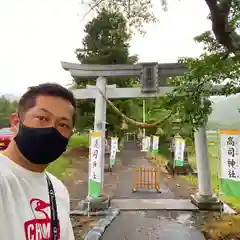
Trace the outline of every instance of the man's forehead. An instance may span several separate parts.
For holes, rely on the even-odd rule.
[[[36,102],[35,109],[37,109],[44,112],[49,113],[57,117],[65,118],[70,119],[72,118],[73,112],[74,110],[72,104],[68,101],[58,97],[44,96],[39,96],[38,98],[37,96]]]
[[[65,114],[67,113],[65,110],[64,115],[60,115],[52,112],[44,108],[37,107],[36,110],[36,111],[40,111],[51,115],[55,117],[59,118],[63,120],[71,121],[72,119],[72,115],[71,113],[69,114]]]

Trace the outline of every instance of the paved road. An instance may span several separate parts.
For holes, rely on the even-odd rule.
[[[101,239],[106,240],[172,240],[176,239],[181,240],[203,240],[205,239],[201,233],[195,227],[198,223],[198,216],[193,216],[191,212],[165,212],[167,211],[149,212],[140,211],[138,212],[121,212],[120,214],[107,229]],[[150,192],[140,192],[132,193],[132,167],[150,166],[147,160],[144,159],[139,149],[135,143],[128,143],[126,146],[124,151],[121,155],[121,160],[124,165],[128,166],[127,170],[123,172],[120,178],[121,183],[117,190],[116,198],[147,198],[151,199],[162,198],[174,198],[174,194],[162,183],[161,186],[162,193]]]
[[[197,230],[195,226],[196,222],[196,217],[190,213],[182,212],[183,213],[177,212],[126,212],[122,212],[113,222],[103,235],[102,240],[167,240],[172,240],[176,239],[181,240],[205,240],[204,236]]]

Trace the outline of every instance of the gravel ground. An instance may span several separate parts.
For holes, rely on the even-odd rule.
[[[68,189],[70,196],[71,200],[70,209],[74,210],[78,209],[78,205],[80,201],[86,198],[88,189],[88,152],[81,149],[74,149],[68,153],[68,157],[72,162],[73,173],[71,177],[67,178],[64,182]],[[82,240],[87,233],[89,229],[96,225],[97,221],[102,217],[96,216],[92,217],[84,216],[71,216],[72,223],[75,237],[76,240]],[[105,172],[104,179],[104,185],[103,194],[109,196],[114,196],[116,189],[119,184],[119,174],[124,168],[119,160],[112,172]],[[121,157],[121,154],[118,155]]]

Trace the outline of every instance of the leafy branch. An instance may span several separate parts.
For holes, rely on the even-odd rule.
[[[212,22],[212,30],[214,34],[216,41],[224,47],[228,53],[233,53],[236,57],[240,58],[240,36],[236,31],[238,22],[240,21],[240,0],[204,0],[208,7],[210,12],[209,18]],[[154,14],[153,7],[154,9],[153,0],[94,0],[88,11],[84,16],[84,18],[92,11],[101,11],[102,8],[122,13],[128,22],[129,30],[132,32],[137,31],[143,34],[145,33],[144,27],[145,23],[159,22],[159,20]],[[167,6],[168,0],[160,0],[162,9],[161,10],[167,11]]]
[[[177,86],[174,91],[168,94],[168,97],[172,107],[174,106],[180,114],[182,122],[191,125],[196,129],[206,123],[209,115],[212,111],[211,102],[208,98],[214,95],[224,95],[226,96],[240,92],[239,78],[240,74],[240,63],[235,57],[229,57],[226,59],[223,58],[224,52],[216,52],[214,54],[204,53],[198,59],[188,58],[180,59],[179,61],[188,65],[190,71],[184,75],[175,78],[170,81],[172,85]],[[215,87],[224,83],[224,87],[217,89]]]
[[[217,40],[219,44],[221,44],[226,48],[229,53],[234,53],[239,59],[240,57],[240,37],[237,33],[236,31],[237,25],[236,27],[237,20],[240,20],[240,4],[239,0],[205,0],[206,4],[207,4],[210,11],[212,24],[212,29]]]

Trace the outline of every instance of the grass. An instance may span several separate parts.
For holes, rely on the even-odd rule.
[[[61,157],[48,166],[47,171],[51,173],[59,179],[62,180],[66,177],[70,175],[71,173],[71,161],[66,157],[61,156]]]
[[[51,164],[49,165],[47,171],[51,173],[58,178],[62,180],[63,179],[68,176],[71,175],[71,161],[69,158],[68,153],[66,153],[66,154],[60,157],[55,161]],[[89,145],[89,138],[87,134],[84,134],[80,135],[73,135],[70,140],[68,145],[68,149],[80,147],[88,147]]]
[[[214,137],[211,133],[211,136],[209,136],[208,143],[208,149],[210,165],[211,175],[211,179],[213,191],[218,195],[219,195],[219,182],[218,175],[219,157],[218,151],[219,153],[219,145],[218,140],[216,136]],[[232,197],[224,196],[220,195],[220,198],[231,206],[238,211],[240,211],[240,197]],[[190,148],[189,161],[194,169],[196,169],[196,162],[195,153],[192,146],[192,149]],[[198,181],[196,176],[184,176],[184,178],[193,184],[197,185]]]
[[[167,144],[161,144],[161,146],[157,154],[154,155],[156,156],[152,156],[156,158],[155,159],[156,164],[161,165],[167,165],[168,161],[169,158],[171,157],[168,149],[169,145]]]
[[[84,147],[88,148],[89,146],[89,135],[87,134],[83,134],[79,135],[73,135],[69,141],[68,148],[83,147]]]
[[[164,155],[158,154],[159,155],[155,156],[155,161],[157,165],[165,165],[163,166],[167,165],[168,160],[167,159]]]

